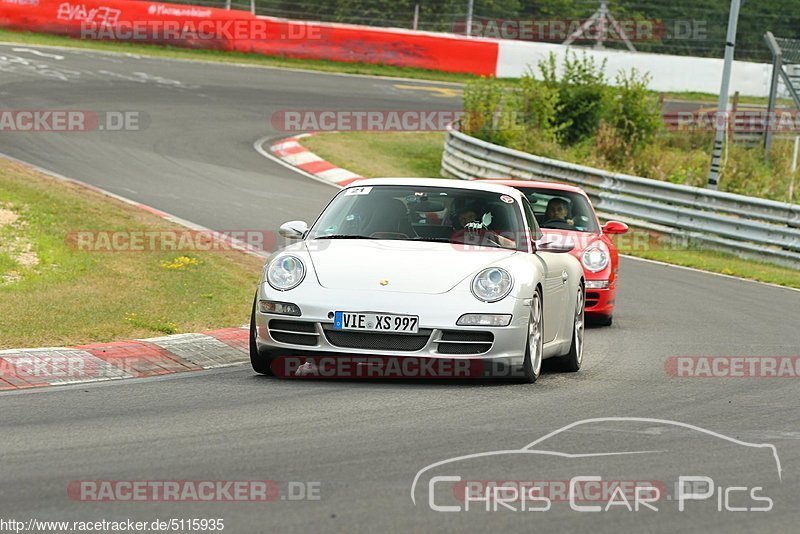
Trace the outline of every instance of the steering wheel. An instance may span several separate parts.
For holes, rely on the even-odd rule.
[[[544,228],[563,229],[570,230],[575,228],[574,224],[570,224],[567,220],[561,219],[551,219],[542,223],[540,226]]]

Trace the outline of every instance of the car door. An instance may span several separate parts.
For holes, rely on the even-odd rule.
[[[565,261],[562,254],[543,252],[537,252],[533,255],[541,265],[544,312],[544,343],[553,342],[558,336],[564,322],[565,307],[568,276],[568,271],[565,267]],[[542,234],[528,200],[522,194],[522,201],[523,209],[530,234],[537,241],[542,238]]]

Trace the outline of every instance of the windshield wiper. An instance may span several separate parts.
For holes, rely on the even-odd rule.
[[[448,238],[426,237],[415,237],[409,240],[414,241],[419,241],[434,242],[451,243],[456,242]]]
[[[313,239],[377,239],[370,236],[358,235],[336,234],[329,235],[325,235],[316,237]]]

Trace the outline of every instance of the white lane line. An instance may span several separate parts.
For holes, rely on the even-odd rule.
[[[164,57],[145,53],[139,54],[127,52],[119,52],[61,45],[35,45],[36,47],[67,52],[85,52],[93,54],[115,56],[136,59],[148,59],[165,61],[219,65],[243,68],[256,68],[310,74],[380,80],[413,82],[423,84],[463,87],[465,83],[441,81],[417,78],[333,72],[293,67],[287,67],[231,62],[226,62],[186,58]],[[0,41],[0,46],[15,46],[27,44],[11,41]]]
[[[35,49],[29,48],[18,47],[11,49],[15,52],[26,52],[40,57],[49,58],[56,60],[63,60],[64,56],[53,54],[45,53]]]

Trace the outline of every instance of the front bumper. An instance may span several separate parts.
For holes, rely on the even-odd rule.
[[[612,287],[604,289],[586,289],[585,313],[589,316],[611,316],[614,310],[616,291],[616,287]]]
[[[259,350],[272,356],[320,355],[342,357],[385,356],[467,360],[497,360],[509,365],[521,365],[524,359],[531,300],[508,297],[497,303],[485,303],[477,300],[470,294],[464,295],[458,288],[443,294],[432,295],[381,291],[351,291],[328,289],[315,284],[304,284],[291,291],[279,292],[264,283],[259,286],[258,299],[290,302],[298,305],[302,313],[300,317],[263,313],[256,308],[255,320],[257,333],[256,340]],[[357,332],[345,332],[333,329],[333,315],[334,311],[371,312],[419,316],[419,335]],[[509,314],[513,317],[507,327],[457,326],[456,321],[465,313]]]

